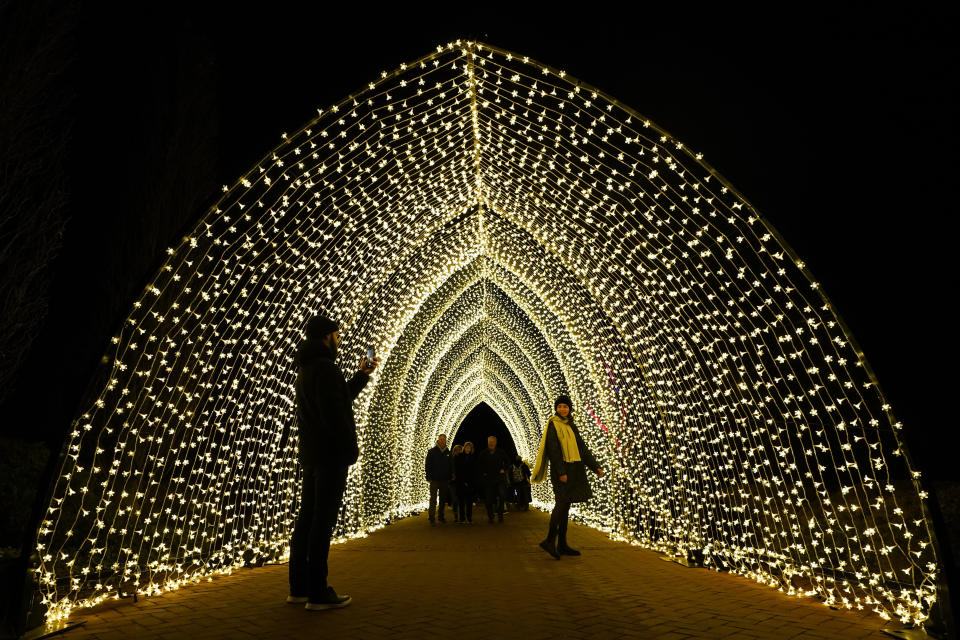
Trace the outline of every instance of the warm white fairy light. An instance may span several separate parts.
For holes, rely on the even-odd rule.
[[[293,429],[293,355],[308,317],[320,310],[344,322],[343,368],[355,367],[365,346],[375,344],[383,365],[356,403],[362,455],[352,470],[338,535],[356,538],[423,504],[422,455],[438,433],[452,435],[469,410],[484,400],[502,416],[521,453],[531,459],[554,396],[572,394],[585,438],[609,472],[578,516],[619,538],[674,554],[702,548],[708,561],[784,590],[910,622],[924,620],[933,602],[939,566],[926,519],[907,515],[899,502],[920,496],[888,407],[816,283],[766,222],[692,151],[637,114],[557,71],[481,44],[457,41],[370,84],[366,90],[320,113],[238,181],[179,245],[136,303],[109,356],[114,365],[107,385],[70,434],[59,481],[39,535],[40,581],[51,619],[124,592],[156,593],[254,562],[285,557],[296,506],[296,434]],[[537,504],[550,502],[549,489],[537,485]]]

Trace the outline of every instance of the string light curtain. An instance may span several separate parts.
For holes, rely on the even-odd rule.
[[[702,551],[706,566],[735,572],[785,591],[915,624],[929,615],[940,570],[918,480],[899,438],[900,429],[864,361],[818,284],[767,222],[696,153],[629,108],[552,68],[483,44],[458,41],[380,78],[310,121],[224,191],[221,201],[174,247],[112,341],[108,381],[70,432],[53,497],[39,533],[39,581],[51,620],[108,598],[157,593],[248,565],[284,559],[298,503],[293,357],[308,318],[320,311],[342,321],[341,367],[354,369],[367,345],[376,345],[382,366],[355,403],[362,455],[351,471],[337,536],[359,537],[425,505],[422,456],[440,432],[451,438],[470,409],[485,401],[503,418],[521,454],[531,461],[556,394],[571,394],[583,435],[608,473],[576,517],[617,537],[670,554]],[[537,485],[534,498],[542,505],[552,500],[548,487]]]

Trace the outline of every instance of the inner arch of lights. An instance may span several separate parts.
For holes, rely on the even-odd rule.
[[[576,517],[617,537],[673,555],[702,549],[707,566],[727,569],[788,592],[913,623],[928,617],[940,568],[917,474],[910,466],[895,420],[856,344],[805,267],[764,218],[696,153],[628,107],[546,65],[479,43],[457,41],[381,77],[288,136],[234,185],[169,254],[112,341],[108,381],[73,426],[37,544],[42,563],[37,573],[50,619],[129,592],[156,593],[242,566],[286,557],[298,497],[292,359],[308,318],[320,311],[342,321],[341,367],[354,369],[367,345],[375,345],[382,365],[355,404],[362,456],[351,472],[337,535],[359,537],[422,506],[428,493],[421,465],[437,434],[452,435],[472,408],[485,401],[502,417],[521,454],[531,460],[556,394],[571,394],[584,437],[608,473]],[[549,503],[549,487],[536,485],[534,498]]]

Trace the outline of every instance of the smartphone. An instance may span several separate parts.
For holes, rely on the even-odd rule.
[[[367,349],[366,354],[366,358],[368,362],[372,362],[376,359],[375,354],[375,350],[373,346],[372,346]]]

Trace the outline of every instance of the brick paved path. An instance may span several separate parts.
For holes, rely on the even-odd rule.
[[[87,624],[66,633],[64,640],[270,638],[524,638],[647,638],[659,640],[687,638],[792,638],[815,639],[884,638],[880,619],[847,611],[835,611],[811,599],[792,598],[741,577],[664,562],[657,553],[612,541],[597,531],[570,523],[570,544],[584,551],[582,557],[554,560],[536,546],[545,533],[548,515],[540,512],[508,512],[505,524],[488,525],[482,513],[472,528],[454,524],[448,510],[448,523],[430,528],[424,514],[399,521],[366,538],[335,546],[331,552],[331,583],[339,592],[353,595],[353,603],[345,609],[315,612],[283,603],[287,593],[287,565],[244,570],[168,594],[76,613]]]

